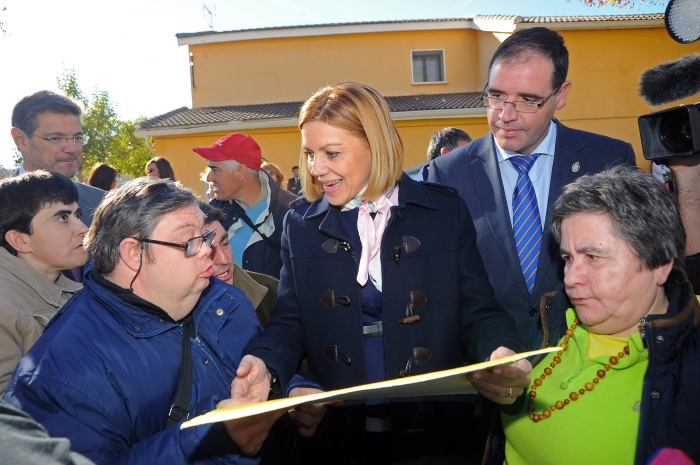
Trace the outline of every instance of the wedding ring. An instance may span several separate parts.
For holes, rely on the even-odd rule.
[[[512,387],[509,387],[509,395],[506,397],[510,398],[512,395]]]

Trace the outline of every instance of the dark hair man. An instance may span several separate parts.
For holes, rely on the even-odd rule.
[[[292,172],[293,176],[288,180],[287,185],[287,191],[288,191],[296,195],[298,195],[301,190],[301,184],[299,174],[299,166],[292,166]]]
[[[23,163],[16,174],[42,169],[51,172],[58,172],[69,178],[74,178],[81,163],[83,146],[90,138],[83,133],[81,123],[82,109],[74,102],[68,98],[49,91],[43,90],[23,98],[15,106],[12,113],[12,125],[11,134],[17,147],[23,158]],[[87,226],[91,224],[93,212],[104,195],[104,191],[76,182],[79,193],[78,203],[83,213],[83,219]]]
[[[452,127],[448,127],[434,132],[431,138],[427,153],[427,157],[429,161],[446,154],[455,149],[472,141],[472,138],[463,129]]]
[[[232,249],[225,230],[222,225],[225,220],[225,216],[222,210],[204,202],[200,202],[200,208],[205,216],[205,229],[216,231],[216,237],[211,247],[212,251],[211,257],[213,264],[213,276],[240,289],[252,303],[261,325],[264,326],[269,318],[272,308],[277,300],[277,291],[279,280],[271,276],[244,270],[234,262]]]
[[[223,210],[226,217],[223,227],[227,230],[233,252],[235,262],[243,269],[269,275],[279,279],[282,264],[280,253],[283,218],[296,196],[280,188],[261,167],[262,163],[261,150],[253,138],[245,134],[233,133],[222,138],[211,146],[191,149],[207,160],[209,170],[206,179],[210,184],[211,193],[214,197],[210,204]]]
[[[61,270],[82,266],[89,259],[82,243],[88,228],[81,222],[81,211],[77,204],[78,193],[74,183],[61,174],[38,171],[0,180],[0,273],[0,395],[4,392],[6,385],[20,360],[40,337],[47,323],[56,313],[82,286],[61,275]]]
[[[420,181],[427,181],[428,177],[429,162],[438,157],[446,154],[455,149],[472,141],[472,138],[464,130],[453,127],[449,127],[434,132],[431,138],[427,152],[428,161],[407,169],[405,171],[411,178]]]
[[[541,325],[538,304],[543,294],[556,288],[563,280],[563,264],[549,227],[549,210],[564,185],[585,174],[598,172],[611,165],[622,164],[635,165],[635,156],[630,144],[606,137],[568,128],[552,117],[555,111],[565,107],[572,83],[566,79],[568,70],[568,53],[561,35],[547,28],[538,27],[516,31],[501,44],[492,57],[488,71],[488,81],[482,93],[491,133],[432,161],[429,171],[429,181],[446,184],[456,188],[467,203],[477,231],[477,245],[499,302],[515,320],[523,342],[539,346]]]
[[[249,340],[261,331],[251,304],[239,290],[210,277],[213,271],[210,255],[215,232],[204,229],[204,216],[193,192],[169,180],[143,177],[109,192],[95,213],[95,218],[85,242],[95,265],[85,274],[84,289],[61,310],[16,370],[3,398],[41,423],[50,435],[69,438],[75,451],[98,463],[140,461],[144,463],[257,463],[257,459],[243,456],[257,453],[272,423],[281,413],[250,421],[238,421],[179,430],[182,419],[212,410],[218,403],[225,406],[250,402],[246,399],[231,399],[231,383]]]

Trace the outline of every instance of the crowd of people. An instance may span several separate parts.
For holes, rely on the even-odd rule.
[[[700,401],[693,392],[700,375],[700,307],[693,286],[700,281],[700,204],[697,193],[700,156],[668,162],[676,177],[676,196],[652,176],[638,169],[630,143],[567,127],[555,118],[571,91],[568,52],[559,33],[538,27],[517,31],[501,43],[491,60],[483,96],[490,132],[475,140],[458,127],[435,132],[425,162],[404,171],[404,147],[384,98],[367,84],[345,82],[322,87],[303,104],[298,119],[302,154],[287,183],[279,167],[263,159],[260,145],[249,135],[234,133],[192,151],[207,161],[208,204],[177,182],[169,161],[158,156],[146,163],[145,176],[117,185],[117,170],[107,165],[94,166],[88,186],[74,181],[84,143],[80,107],[65,97],[43,90],[20,100],[12,114],[12,135],[24,161],[15,176],[0,183],[0,463],[460,464],[599,463],[700,463]],[[213,409],[303,395],[463,366],[544,347],[559,347],[548,355],[470,373],[467,378],[478,394],[364,400],[309,405],[180,430],[183,421]]]

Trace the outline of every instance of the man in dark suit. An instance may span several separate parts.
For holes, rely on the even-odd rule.
[[[566,80],[568,69],[568,53],[561,35],[545,27],[519,30],[503,42],[493,56],[489,68],[488,82],[483,93],[491,133],[432,161],[428,181],[446,184],[456,188],[467,203],[477,231],[477,245],[482,256],[486,270],[499,302],[515,320],[522,341],[532,348],[539,345],[541,326],[539,303],[543,294],[554,290],[563,279],[563,261],[550,231],[550,207],[559,195],[564,185],[585,174],[594,173],[614,164],[636,164],[633,149],[629,143],[569,128],[553,118],[554,112],[565,106],[572,83]]]
[[[287,185],[287,191],[288,191],[296,195],[298,195],[301,188],[301,184],[299,176],[299,166],[293,166],[292,169],[293,177],[288,180]]]
[[[74,178],[81,163],[83,145],[89,141],[88,136],[83,134],[81,122],[82,110],[76,103],[64,96],[44,90],[25,97],[18,102],[13,109],[11,134],[17,147],[23,158],[23,163],[16,174],[42,169],[51,172],[57,172],[69,178]],[[76,182],[79,193],[78,204],[82,211],[82,220],[89,228],[93,212],[105,194],[103,190]]]

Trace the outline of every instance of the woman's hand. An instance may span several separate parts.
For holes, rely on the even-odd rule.
[[[310,437],[315,433],[316,429],[321,422],[327,410],[327,405],[339,406],[342,405],[342,401],[337,401],[326,404],[307,404],[299,405],[289,410],[289,415],[291,420],[298,429],[300,435],[306,437]],[[313,388],[298,387],[290,391],[289,397],[294,397],[315,394],[323,392],[323,391]]]
[[[530,386],[530,379],[529,375],[532,370],[532,366],[527,359],[522,359],[509,365],[499,366],[484,370],[481,370],[468,374],[468,378],[476,390],[485,397],[494,402],[501,404],[511,404]],[[491,354],[490,360],[495,360],[515,354],[512,350],[504,347],[500,347]]]

